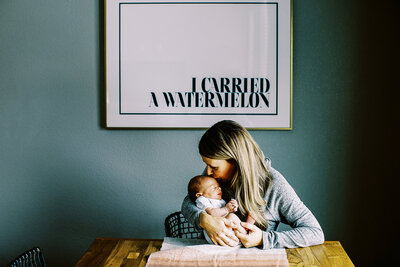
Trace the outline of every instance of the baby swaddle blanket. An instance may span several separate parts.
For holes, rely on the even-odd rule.
[[[287,267],[289,266],[285,249],[276,249],[264,250],[256,248],[243,248],[239,246],[235,247],[225,247],[207,244],[208,243],[204,240],[169,238],[165,237],[160,251],[152,253],[149,258],[146,267],[163,266],[195,266],[199,267],[206,266],[227,266],[231,267],[240,266],[272,266]]]

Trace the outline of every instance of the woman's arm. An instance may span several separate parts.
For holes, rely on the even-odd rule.
[[[268,190],[265,200],[267,201],[267,212],[270,214],[274,221],[279,221],[290,225],[293,229],[286,231],[269,231],[263,232],[263,248],[265,249],[283,247],[288,248],[303,247],[321,244],[324,242],[324,235],[322,229],[314,215],[311,212],[304,204],[297,195],[294,190],[279,172],[271,168],[270,173],[272,177],[272,181],[271,186]]]
[[[266,208],[266,212],[269,216],[268,220],[272,220],[276,222],[282,222],[290,225],[294,229],[280,232],[272,230],[262,231],[257,226],[242,222],[242,226],[248,230],[248,234],[243,234],[236,232],[236,235],[246,247],[250,247],[262,245],[263,249],[280,248],[288,248],[303,247],[321,244],[324,242],[324,234],[317,220],[311,212],[299,198],[293,189],[279,172],[271,168],[270,171],[272,178],[271,184],[266,194],[265,199],[267,204]]]
[[[192,201],[189,196],[188,194],[184,199],[181,207],[181,211],[185,218],[198,230],[202,230],[199,223],[199,215],[204,211],[196,207],[196,206]]]
[[[198,209],[194,203],[191,200],[189,196],[186,196],[182,204],[182,208],[181,209],[182,213],[187,220],[199,230],[201,229],[205,229],[210,238],[215,244],[219,244],[223,246],[236,246],[239,240],[234,234],[233,232],[228,230],[226,226],[235,227],[229,221],[222,217],[215,217],[207,214],[204,210]]]
[[[199,216],[200,225],[207,233],[209,237],[213,242],[214,244],[224,246],[237,246],[239,243],[239,239],[235,236],[235,232],[232,230],[237,227],[234,222],[227,219],[223,217],[212,216],[204,212]],[[229,230],[227,226],[231,228]]]

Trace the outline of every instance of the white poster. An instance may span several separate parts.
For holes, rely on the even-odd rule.
[[[128,1],[106,0],[106,67],[107,127],[158,128],[207,128],[216,122],[225,119],[232,119],[251,129],[292,129],[291,41],[291,0],[242,2],[228,1],[211,2],[207,1]]]

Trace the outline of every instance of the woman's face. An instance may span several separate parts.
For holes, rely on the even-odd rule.
[[[224,182],[229,181],[233,178],[234,175],[236,170],[236,166],[232,163],[231,163],[226,160],[211,159],[204,156],[202,156],[203,161],[207,166],[207,175],[211,176],[216,179]]]

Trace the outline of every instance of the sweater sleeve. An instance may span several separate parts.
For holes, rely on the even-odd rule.
[[[278,248],[288,248],[303,247],[321,244],[324,242],[324,234],[317,220],[311,212],[300,199],[292,188],[281,174],[270,167],[270,173],[272,177],[272,181],[265,198],[267,202],[267,211],[274,221],[281,222],[288,224],[293,228],[291,230],[279,232],[272,230],[263,232],[263,249]]]
[[[195,204],[190,198],[189,195],[187,195],[182,202],[181,211],[183,215],[197,230],[201,230],[202,229],[199,224],[199,217],[200,213],[204,212],[204,210],[198,208]]]
[[[187,195],[184,199],[181,206],[181,211],[184,217],[198,230],[202,230],[202,229],[199,224],[199,216],[202,212],[206,212],[205,211],[198,208],[194,202],[190,199],[189,195]],[[207,175],[207,169],[205,168],[202,173],[202,175]]]

